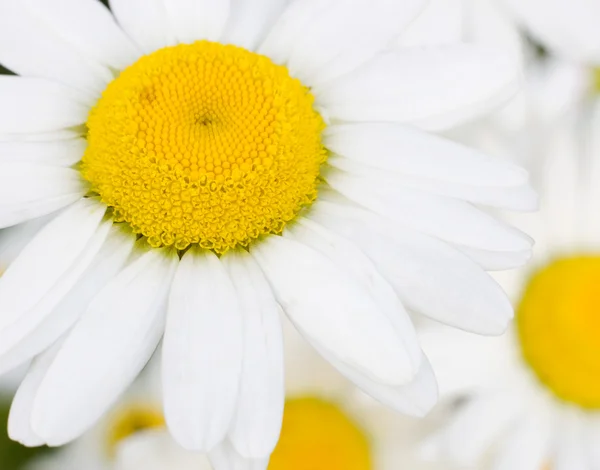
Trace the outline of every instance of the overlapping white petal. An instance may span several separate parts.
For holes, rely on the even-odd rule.
[[[471,202],[518,210],[534,210],[538,199],[529,185],[527,171],[506,161],[489,157],[477,151],[451,141],[436,137],[406,126],[390,123],[359,123],[329,126],[325,133],[325,143],[332,152],[352,162],[340,161],[339,157],[330,159],[330,164],[354,174],[381,178],[385,181],[393,181],[398,185],[427,190],[439,194],[466,200]]]
[[[288,234],[301,243],[315,249],[335,263],[339,268],[352,275],[369,293],[380,309],[391,322],[404,348],[404,355],[395,359],[406,368],[408,375],[414,376],[420,370],[422,355],[414,328],[408,315],[393,289],[383,278],[366,255],[350,241],[330,231],[313,221],[301,217],[294,226],[289,229]]]
[[[0,4],[0,62],[14,72],[24,76],[45,78],[72,86],[86,93],[89,98],[97,97],[114,76],[106,65],[125,67],[127,58],[135,58],[127,39],[116,26],[111,16],[99,2],[92,0],[29,0],[17,2],[2,0]]]
[[[244,342],[243,360],[237,409],[229,435],[230,440],[237,451],[246,458],[257,459],[264,459],[272,453],[278,440],[282,422],[284,401],[283,360],[282,332],[279,315],[280,309],[274,298],[270,287],[261,270],[252,257],[245,251],[239,250],[222,258],[235,288],[241,307]]]
[[[36,163],[44,165],[51,165],[68,167],[75,164],[81,160],[87,146],[86,140],[80,137],[72,139],[48,141],[8,141],[4,142],[0,141],[0,165],[4,162],[15,163]]]
[[[353,72],[331,81],[315,90],[319,103],[326,108],[331,118],[349,122],[360,122],[364,121],[409,123],[430,130],[440,130],[455,126],[490,111],[513,95],[520,84],[520,72],[519,61],[514,54],[472,45],[458,46],[454,45],[427,49],[414,48],[398,51],[383,53]]]
[[[440,241],[388,223],[374,215],[355,207],[322,201],[311,210],[311,217],[335,232],[355,242],[373,262],[379,271],[394,288],[407,308],[448,324],[467,330],[485,334],[500,334],[504,331],[513,314],[511,305],[500,287],[479,266],[455,249]]]
[[[0,133],[37,133],[53,131],[82,124],[86,121],[89,108],[80,99],[80,95],[63,85],[44,79],[7,76],[0,76],[0,101],[3,105],[0,109]]]
[[[429,192],[397,185],[395,179],[387,177],[371,178],[367,175],[345,172],[333,169],[324,174],[329,185],[354,202],[375,212],[398,224],[458,245],[493,251],[522,251],[531,249],[532,240],[521,232],[501,222],[496,218],[466,202],[433,194]]]
[[[40,386],[34,401],[32,416],[32,425],[34,432],[50,445],[61,445],[75,438],[91,426],[114,402],[140,372],[154,351],[164,331],[164,314],[169,287],[177,264],[177,256],[167,250],[151,250],[136,259],[98,293],[86,311],[66,339]]]
[[[79,278],[100,248],[108,232],[109,226],[106,222],[99,227],[106,210],[104,206],[90,199],[82,199],[43,228],[23,250],[18,257],[8,268],[0,279],[0,336],[6,334],[2,342],[2,349],[9,347],[11,342],[17,339],[10,330],[37,317],[42,317],[63,297]]]
[[[86,193],[86,186],[78,172],[72,169],[29,163],[0,163],[0,228],[10,227],[53,212],[79,200]]]
[[[31,426],[31,412],[37,391],[55,357],[63,342],[60,341],[52,347],[36,358],[34,359],[13,400],[10,412],[8,424],[8,433],[10,438],[26,446],[31,447],[40,446],[44,444],[44,440],[37,435],[33,430]]]
[[[36,318],[32,318],[19,330],[12,328],[8,329],[3,336],[9,337],[0,354],[0,374],[10,370],[25,362],[43,351],[53,343],[71,327],[81,316],[96,293],[117,275],[123,267],[133,248],[134,238],[130,235],[122,233],[119,229],[112,229],[100,250],[90,265],[67,295],[50,311],[46,309],[46,316],[40,319],[39,305],[36,309]]]
[[[271,237],[253,248],[252,253],[265,273],[281,306],[298,329],[315,345],[350,368],[380,383],[401,386],[413,378],[415,372],[399,359],[405,357],[404,347],[390,319],[382,311],[365,287],[360,284],[353,275],[343,270],[324,255],[300,243],[284,237]]]
[[[356,0],[349,2],[342,0],[308,0],[292,2],[259,49],[260,53],[268,56],[278,63],[285,63],[293,76],[297,77],[305,83],[311,86],[319,85],[350,72],[385,48],[420,12],[427,2],[421,0],[407,0],[400,2],[393,0]]]

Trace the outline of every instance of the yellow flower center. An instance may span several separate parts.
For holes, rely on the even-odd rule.
[[[152,246],[174,246],[181,251],[193,243],[221,254],[237,246],[246,246],[262,235],[280,233],[287,222],[295,218],[301,209],[315,201],[321,165],[327,159],[321,136],[325,123],[313,107],[314,97],[302,83],[289,75],[287,68],[276,65],[268,58],[241,48],[205,41],[165,48],[142,58],[124,71],[108,87],[88,118],[88,145],[80,169],[96,194],[111,208],[115,222],[127,222],[135,232],[146,237]]]
[[[159,407],[151,404],[136,403],[122,408],[118,410],[111,416],[108,428],[107,444],[110,455],[114,455],[116,448],[121,442],[139,432],[151,429],[160,429],[165,427],[165,419]]]
[[[534,275],[517,310],[517,322],[520,341],[524,357],[541,381],[545,384],[560,398],[585,408],[600,409],[600,256],[583,256],[557,260]]]
[[[268,470],[372,470],[372,464],[368,439],[359,427],[334,404],[315,398],[290,399],[286,403],[282,430],[279,442],[271,458]]]

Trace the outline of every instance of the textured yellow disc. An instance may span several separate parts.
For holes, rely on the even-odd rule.
[[[119,443],[138,432],[144,431],[150,429],[157,429],[165,427],[165,422],[161,409],[149,404],[138,404],[132,406],[128,406],[116,411],[113,415],[109,417],[109,426],[107,440],[110,455],[114,454],[116,448]]]
[[[268,470],[372,470],[372,465],[368,439],[359,427],[334,404],[314,398],[291,399],[286,402],[282,431],[279,442],[271,458]]]
[[[545,384],[560,398],[586,408],[600,409],[600,257],[590,256],[568,258],[557,260],[532,277],[517,311],[517,322],[522,350],[525,358],[541,381]]]
[[[135,232],[146,237],[152,246],[174,246],[181,250],[192,244],[221,253],[237,246],[245,246],[262,235],[277,233],[316,197],[320,168],[327,156],[321,138],[325,123],[314,109],[314,97],[300,81],[291,77],[285,67],[276,65],[268,58],[237,47],[204,41],[165,48],[144,57],[127,69],[109,85],[88,118],[88,147],[82,161],[81,172],[104,203],[112,208],[115,221],[129,223]]]

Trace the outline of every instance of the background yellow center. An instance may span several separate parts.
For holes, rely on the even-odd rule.
[[[165,425],[165,421],[160,407],[149,404],[137,403],[122,408],[114,412],[110,419],[110,424],[108,428],[107,444],[110,455],[114,455],[117,447],[121,442],[137,433],[153,429],[162,429]]]
[[[174,246],[181,250],[194,243],[221,254],[237,245],[245,246],[263,234],[277,233],[315,198],[321,164],[326,160],[326,153],[320,139],[325,123],[313,107],[314,99],[310,91],[290,75],[285,67],[275,65],[268,58],[237,47],[204,41],[166,48],[144,57],[127,69],[109,85],[88,119],[88,147],[82,162],[82,174],[91,184],[92,188],[113,211],[115,221],[129,223],[135,232],[146,236],[152,246]]]
[[[524,356],[541,381],[547,385],[558,397],[586,408],[600,409],[600,256],[586,256],[561,259],[554,262],[534,275],[527,288],[517,311],[517,321],[520,340]]]
[[[371,470],[372,466],[369,445],[367,438],[360,428],[334,404],[315,398],[290,399],[286,403],[282,430],[279,442],[270,460],[268,470]]]

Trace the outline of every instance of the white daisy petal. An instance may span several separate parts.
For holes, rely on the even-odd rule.
[[[0,231],[0,274],[4,273],[8,267],[18,256],[21,252],[41,229],[45,225],[55,216],[50,214],[50,216],[42,217],[1,230]]]
[[[176,43],[175,38],[171,30],[166,6],[163,0],[109,0],[109,5],[119,24],[125,31],[137,44],[142,49],[144,53],[148,54],[162,48]]]
[[[240,455],[229,441],[225,440],[211,451],[209,455],[209,458],[214,470],[266,470],[270,459],[246,459]]]
[[[279,437],[283,416],[284,400],[283,355],[282,329],[280,319],[280,309],[260,268],[248,253],[242,250],[227,255],[222,258],[237,292],[242,312],[242,321],[244,336],[243,364],[237,410],[229,435],[230,440],[238,452],[248,458],[261,458],[268,457],[274,449]]]
[[[82,137],[82,129],[72,128],[70,129],[62,129],[55,131],[36,133],[14,133],[12,134],[8,133],[0,134],[0,142],[18,143],[21,142],[48,142],[68,140],[74,140]]]
[[[549,416],[546,414],[530,412],[523,416],[516,427],[512,430],[509,437],[504,443],[498,456],[495,460],[492,466],[492,470],[539,470],[547,461],[549,455],[551,442],[551,432],[553,427],[548,420]]]
[[[145,365],[157,346],[164,329],[164,312],[169,288],[177,263],[177,256],[170,251],[154,249],[140,256],[99,292],[67,338],[44,379],[35,400],[32,415],[32,426],[35,432],[50,445],[61,445],[77,437],[87,429],[112,405],[115,400],[131,383]]]
[[[82,257],[93,256],[101,246],[109,227],[98,229],[107,208],[90,199],[82,199],[45,226],[23,250],[19,256],[8,268],[0,279],[0,331],[4,332],[22,319],[24,315],[30,314],[35,308],[60,292],[64,295],[64,284],[69,284],[77,279],[68,279],[71,271],[78,263]]]
[[[89,108],[77,100],[77,96],[64,86],[44,79],[9,76],[0,76],[0,101],[3,105],[0,109],[0,133],[28,133],[45,132],[78,125],[86,122]]]
[[[326,226],[335,232],[355,242],[371,259],[379,271],[394,288],[406,307],[410,310],[421,313],[444,323],[483,334],[502,334],[513,314],[511,305],[505,294],[493,279],[466,256],[444,243],[430,237],[391,225],[374,215],[351,206],[343,206],[323,200],[311,209],[311,218]]]
[[[287,231],[285,235],[290,235],[299,242],[320,252],[331,260],[341,269],[353,275],[367,290],[394,327],[399,339],[404,345],[404,357],[397,358],[398,363],[403,363],[412,375],[416,375],[421,365],[422,354],[412,322],[393,289],[376,269],[372,262],[361,250],[348,240],[330,231],[313,221],[302,218],[298,218],[296,224]]]
[[[234,415],[242,366],[243,344],[241,312],[235,289],[223,265],[217,256],[206,250],[192,249],[185,254],[179,264],[170,294],[167,321],[163,349],[163,365],[162,369],[165,415],[169,429],[180,445],[187,449],[207,452],[224,439]]]
[[[2,0],[0,4],[0,62],[19,75],[51,79],[76,88],[86,93],[89,97],[98,96],[113,77],[109,69],[93,60],[93,53],[102,49],[104,54],[109,54],[113,45],[123,50],[112,52],[113,56],[123,53],[127,48],[126,40],[114,41],[116,28],[110,28],[111,21],[110,14],[99,15],[97,10],[105,8],[97,2],[90,0],[28,0],[17,2]],[[72,10],[77,10],[77,16]]]
[[[82,138],[74,138],[76,139],[50,141],[24,142],[13,141],[3,142],[0,141],[0,165],[4,162],[9,162],[18,163],[27,162],[67,167],[73,165],[81,160],[87,146],[87,141]]]
[[[519,251],[530,250],[533,243],[530,237],[500,221],[489,214],[466,202],[441,196],[424,191],[401,186],[393,179],[371,178],[367,175],[352,174],[335,169],[331,169],[324,174],[329,185],[354,202],[375,212],[403,226],[431,235],[458,245],[491,251]]]
[[[520,80],[519,63],[516,56],[495,49],[472,45],[451,45],[427,49],[411,48],[398,52],[383,53],[356,71],[331,82],[315,91],[319,104],[328,110],[330,118],[353,122],[362,121],[375,121],[408,123],[431,130],[440,130],[455,126],[487,112],[511,97],[517,90]]]
[[[105,240],[112,224],[112,221],[104,221],[96,230],[83,249],[77,245],[78,239],[73,242],[75,246],[73,251],[78,257],[71,259],[71,265],[58,277],[48,278],[55,281],[51,288],[47,289],[43,297],[32,308],[20,310],[20,304],[13,307],[19,316],[9,324],[4,324],[0,332],[0,355],[13,353],[15,347],[19,347],[22,341],[28,342],[33,339],[32,335],[45,322],[55,309],[74,287],[92,262]],[[47,340],[50,344],[65,331],[58,322],[52,322],[52,327],[44,331],[44,335],[51,334],[51,339]],[[27,248],[22,257],[28,257],[34,252]],[[48,242],[53,240],[46,234],[42,234],[42,240]],[[22,288],[20,294],[26,294],[27,289]],[[51,222],[49,229],[55,228]],[[26,360],[26,355],[18,364]],[[46,249],[51,245],[44,245]],[[56,277],[56,272],[51,274]]]
[[[35,434],[31,426],[31,413],[34,400],[39,387],[58,352],[62,344],[62,340],[56,343],[56,344],[34,359],[13,400],[10,411],[8,423],[8,433],[10,438],[28,447],[36,447],[44,444],[44,440]]]
[[[405,0],[401,2],[393,0],[356,0],[349,2],[342,0],[309,0],[292,2],[259,49],[260,53],[272,58],[276,63],[286,63],[292,75],[313,87],[350,72],[373,57],[393,39],[419,14],[426,4],[424,0]]]
[[[229,20],[222,41],[224,43],[232,43],[253,51],[266,36],[275,22],[284,10],[291,0],[232,0],[232,5]]]
[[[26,0],[29,9],[49,30],[60,31],[60,38],[66,41],[69,47],[82,53],[86,59],[93,60],[97,63],[113,69],[120,70],[130,65],[140,57],[141,52],[117,24],[113,16],[107,8],[96,0]]]
[[[384,405],[404,414],[412,416],[423,417],[430,412],[438,400],[438,390],[435,375],[427,358],[423,356],[421,360],[421,367],[414,379],[408,384],[394,387],[377,382],[347,366],[314,343],[311,343],[320,353],[326,359],[342,374],[354,383],[366,393]]]
[[[86,185],[77,171],[73,169],[39,165],[30,163],[0,163],[0,228],[8,227],[51,213],[80,199],[86,193]]]
[[[265,273],[281,306],[301,333],[319,347],[351,368],[381,383],[392,385],[401,385],[413,378],[413,371],[397,358],[405,357],[404,346],[391,322],[363,286],[349,273],[345,272],[320,253],[300,243],[284,237],[273,236],[253,247],[251,252]]]
[[[330,164],[350,172],[369,172],[375,177],[386,177],[386,173],[410,187],[419,188],[477,203],[517,210],[531,210],[536,208],[537,202],[536,195],[528,184],[528,174],[522,168],[500,159],[494,159],[462,145],[402,125],[390,123],[362,123],[330,126],[325,133],[325,143],[328,149],[358,165],[354,166],[343,165],[344,161],[337,163],[340,158],[330,160]]]
[[[220,39],[229,15],[230,7],[230,0],[163,0],[169,22],[174,34],[180,43],[193,43],[194,41],[206,39],[212,41],[216,41]]]
[[[120,272],[133,248],[134,239],[131,235],[122,233],[119,229],[112,229],[102,247],[93,261],[74,287],[60,302],[27,336],[20,330],[20,340],[16,336],[14,327],[6,331],[13,346],[8,350],[8,341],[2,349],[6,352],[0,355],[0,376],[3,372],[8,371],[25,362],[45,349],[53,343],[66,331],[74,325],[98,291],[102,288]],[[31,323],[28,329],[32,329]]]
[[[532,250],[520,250],[508,252],[481,250],[467,247],[457,246],[455,247],[458,249],[482,267],[485,271],[496,271],[512,269],[525,265],[532,258]]]
[[[407,175],[377,168],[342,157],[333,154],[328,160],[328,165],[358,177],[363,177],[369,180],[376,180],[380,185],[384,184],[422,191],[449,198],[465,201],[476,204],[518,211],[532,211],[538,208],[538,195],[528,183],[519,186],[505,187],[500,187],[473,185],[437,180],[425,177]]]

